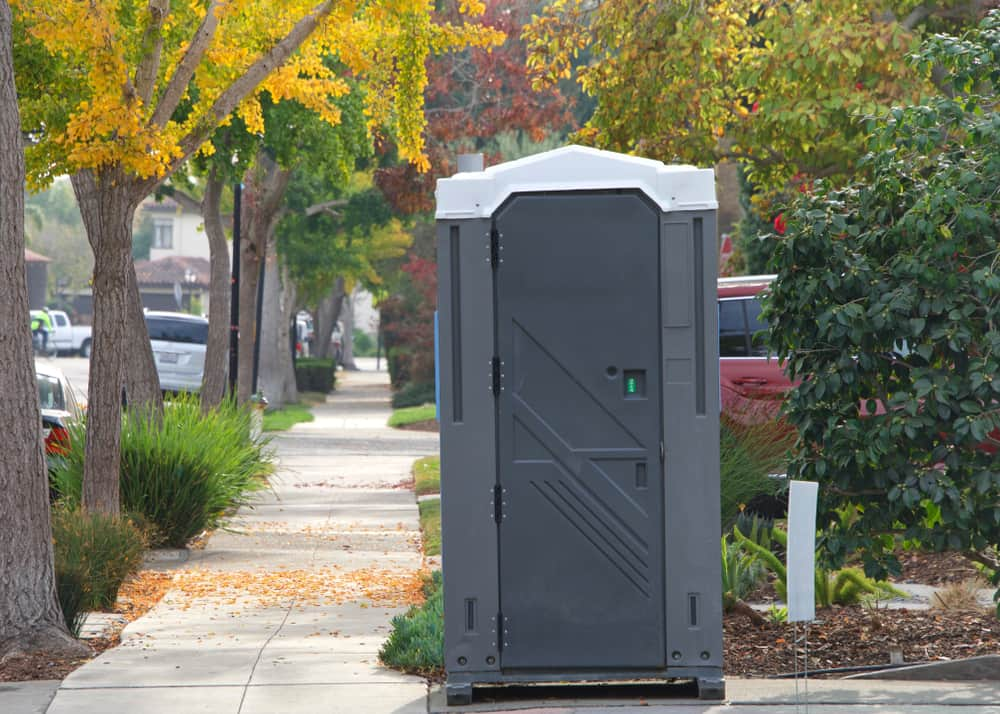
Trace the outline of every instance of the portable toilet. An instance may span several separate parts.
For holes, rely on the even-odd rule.
[[[483,170],[461,172],[437,183],[442,530],[447,698],[453,705],[470,701],[474,684],[694,679],[703,699],[723,698],[719,480],[719,409],[714,172],[571,145]]]

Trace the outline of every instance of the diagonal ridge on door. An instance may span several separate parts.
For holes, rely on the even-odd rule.
[[[515,358],[513,362],[513,392],[529,403],[533,401],[531,392],[534,385],[562,381],[569,389],[557,390],[563,395],[575,394],[574,407],[576,411],[589,411],[594,416],[589,420],[593,423],[603,422],[602,437],[610,439],[606,446],[612,448],[642,448],[643,444],[621,420],[610,410],[547,348],[516,319],[512,319]],[[546,414],[546,418],[558,421],[560,417],[559,413]],[[529,365],[532,379],[528,380],[524,365]],[[566,429],[558,428],[566,437],[571,436]]]
[[[645,554],[649,551],[648,542],[615,509],[610,507],[603,498],[594,493],[593,489],[580,477],[579,472],[585,465],[594,465],[591,460],[577,455],[537,413],[517,395],[512,395],[511,401],[514,408],[514,417],[548,454],[557,466],[575,486],[587,496],[587,501],[604,514],[605,518],[613,523],[617,529],[606,526],[609,532],[613,532],[628,547],[618,531],[624,531]],[[631,498],[625,502],[637,509],[640,515],[646,516],[645,512],[635,504]],[[595,468],[591,472],[606,477],[604,472]],[[616,494],[621,492],[612,481]]]
[[[578,532],[620,572],[647,600],[651,596],[647,589],[649,581],[644,572],[628,561],[612,555],[608,551],[617,552],[593,525],[581,517],[576,508],[549,481],[541,482],[548,488],[543,488],[535,481],[529,482],[549,504]],[[625,569],[624,564],[629,565],[634,574]],[[584,523],[588,528],[584,528]]]

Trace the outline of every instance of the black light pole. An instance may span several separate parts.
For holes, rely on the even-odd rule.
[[[241,231],[240,233],[241,200],[242,184],[236,183],[233,188],[234,195],[233,234],[233,256],[231,272],[232,276],[231,281],[230,343],[229,352],[229,391],[235,397],[237,390],[238,367],[239,325],[239,299]]]
[[[259,370],[262,316],[262,309],[264,293],[264,284],[266,273],[266,252],[261,257],[258,279],[256,305],[254,337],[253,368],[252,369],[252,393],[256,394],[258,390],[258,380]],[[263,250],[266,251],[266,245]]]

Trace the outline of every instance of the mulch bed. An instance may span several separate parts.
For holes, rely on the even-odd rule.
[[[121,614],[127,623],[114,627],[103,637],[85,641],[93,650],[91,657],[57,657],[43,653],[8,658],[0,664],[0,682],[62,679],[94,657],[119,644],[121,632],[126,624],[139,618],[155,606],[171,586],[172,574],[153,571],[141,571],[124,583],[115,606],[110,612]]]
[[[871,609],[859,606],[818,610],[816,622],[810,624],[808,643],[810,670],[888,664],[892,648],[901,650],[904,662],[915,663],[950,660],[989,654],[1000,654],[1000,621],[993,612],[928,611]],[[724,670],[728,676],[759,677],[794,672],[795,666],[792,646],[794,629],[791,623],[769,623],[756,627],[746,617],[728,614],[724,621]],[[797,629],[800,639],[805,634],[802,622]],[[799,656],[801,669],[802,650],[800,645]]]

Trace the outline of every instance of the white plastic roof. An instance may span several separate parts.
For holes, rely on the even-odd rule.
[[[437,219],[456,219],[489,217],[511,194],[525,192],[597,190],[624,188],[639,189],[664,211],[705,210],[718,208],[713,169],[700,169],[687,165],[667,165],[659,161],[572,145],[490,167],[482,171],[459,173],[449,178],[437,180]]]

